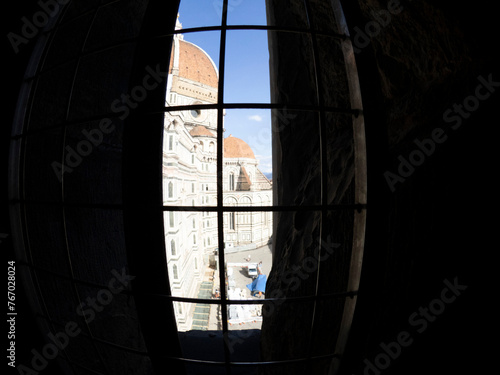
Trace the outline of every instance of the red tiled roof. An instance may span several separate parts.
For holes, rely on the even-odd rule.
[[[181,39],[179,39],[179,76],[193,81],[202,83],[215,88],[218,88],[218,77],[216,69],[214,66],[207,53],[197,46]],[[171,73],[173,67],[174,55],[174,44],[172,48],[169,71]]]
[[[255,159],[255,156],[252,150],[248,144],[242,140],[238,138],[234,137],[230,135],[230,136],[224,139],[224,158],[250,158]]]
[[[215,135],[206,128],[206,127],[202,125],[199,125],[190,130],[190,135],[193,136],[202,136],[215,137]]]

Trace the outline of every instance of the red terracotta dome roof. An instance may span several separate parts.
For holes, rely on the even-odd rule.
[[[242,140],[231,135],[224,139],[224,158],[250,158],[255,159],[255,156],[252,150],[248,144]]]
[[[179,39],[179,68],[178,76],[216,88],[218,87],[218,73],[211,59],[206,52],[199,47],[189,42]],[[170,62],[169,72],[171,73],[173,68],[174,44],[172,47],[172,52]]]

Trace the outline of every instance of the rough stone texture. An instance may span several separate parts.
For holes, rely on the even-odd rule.
[[[380,344],[393,342],[401,332],[408,331],[414,341],[382,373],[387,374],[452,373],[477,373],[486,360],[473,343],[482,342],[482,330],[488,330],[488,322],[481,318],[481,310],[476,307],[479,289],[486,285],[477,275],[483,264],[470,249],[482,248],[488,238],[487,221],[483,219],[486,210],[476,198],[485,194],[488,190],[480,176],[488,176],[492,167],[492,143],[482,130],[491,121],[498,98],[481,102],[480,107],[456,132],[443,119],[443,112],[475,92],[478,75],[498,77],[498,58],[489,47],[498,41],[498,34],[494,34],[496,18],[484,3],[459,4],[454,2],[402,1],[403,10],[356,55],[364,104],[368,153],[369,201],[365,255],[360,291],[347,352],[343,359],[342,374],[363,373],[367,361],[373,362],[382,351]],[[425,332],[419,333],[409,322],[410,316],[439,296],[445,279],[452,280],[456,278],[469,287],[456,304],[446,306],[446,311],[433,322]],[[417,148],[413,140],[429,138],[433,129],[443,128],[448,138],[391,192],[383,174],[388,171],[397,172],[401,157],[406,158]],[[356,25],[362,30],[373,18],[371,10],[387,9],[387,1],[361,1],[344,3],[346,18],[354,38]]]
[[[274,214],[273,267],[267,283],[266,296],[286,297],[285,302],[271,305],[264,315],[262,330],[261,351],[264,360],[282,360],[329,354],[335,351],[344,305],[343,298],[322,300],[315,305],[310,302],[293,302],[293,297],[314,296],[318,285],[318,294],[346,292],[353,239],[353,213],[349,211],[324,212],[308,210],[292,212],[279,212]],[[319,205],[323,202],[330,204],[354,204],[354,171],[353,128],[351,115],[288,110],[273,112],[273,119],[275,156],[273,173],[275,200],[276,205],[299,206]],[[346,110],[350,109],[350,94],[348,90],[345,62],[339,39],[320,36],[317,41],[319,49],[318,60],[314,61],[313,42],[310,36],[303,34],[270,33],[272,92],[273,102],[281,103],[320,104]],[[314,1],[309,5],[316,29],[332,31],[336,27],[330,5],[325,2]],[[300,12],[303,2],[287,2],[286,6],[279,1],[268,2],[269,16],[278,18],[293,17],[294,12]],[[289,369],[289,374],[302,374],[308,371],[318,374],[324,373],[330,367],[324,362],[314,364],[299,363]],[[321,157],[326,157],[327,189],[322,197]],[[313,76],[319,71],[318,82]],[[321,154],[322,147],[326,147],[325,155]]]
[[[426,1],[400,1],[399,14],[391,14],[387,26],[380,27],[380,32],[371,39],[367,47],[374,56],[387,122],[388,141],[390,146],[395,147],[417,128],[431,123],[434,112],[443,110],[448,103],[442,99],[447,98],[472,74],[471,67],[473,58],[469,45],[463,42],[464,38],[462,30],[442,11]],[[364,31],[367,24],[375,19],[374,14],[387,11],[387,2],[374,0],[358,1],[362,16],[367,23],[358,26]]]

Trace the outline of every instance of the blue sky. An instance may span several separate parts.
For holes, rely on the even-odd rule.
[[[227,35],[224,96],[225,103],[270,103],[269,66],[269,56],[267,42],[267,32],[258,30],[228,30]],[[246,141],[252,148],[259,162],[260,170],[265,173],[271,172],[271,121],[270,110],[254,109],[228,110],[225,117],[225,138],[231,134]],[[179,19],[184,29],[206,26],[219,26],[221,22],[222,0],[181,0],[179,11]],[[228,7],[228,25],[266,25],[265,0],[229,0]],[[184,34],[184,39],[198,45],[208,53],[218,67],[219,65],[220,31],[189,33]]]

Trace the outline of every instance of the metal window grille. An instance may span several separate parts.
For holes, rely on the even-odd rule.
[[[345,205],[328,203],[326,198],[329,185],[327,178],[327,137],[321,137],[322,195],[321,202],[316,205],[288,206],[253,206],[249,205],[231,206],[224,205],[223,156],[223,114],[225,109],[236,109],[253,108],[279,110],[303,110],[317,113],[321,125],[320,134],[326,134],[327,113],[342,113],[353,116],[353,124],[357,145],[357,152],[362,155],[364,151],[362,108],[356,81],[356,75],[351,66],[350,74],[351,102],[352,106],[348,109],[328,106],[323,97],[324,88],[321,79],[320,52],[317,39],[326,35],[343,43],[346,55],[353,55],[339,2],[335,1],[330,2],[337,12],[337,21],[343,29],[336,32],[317,31],[312,19],[308,17],[308,27],[299,29],[280,26],[228,25],[227,20],[229,4],[228,0],[223,0],[222,5],[222,18],[220,26],[199,27],[172,32],[185,34],[209,31],[220,31],[220,43],[218,97],[217,104],[202,104],[173,106],[165,108],[166,111],[217,109],[217,147],[216,151],[217,169],[217,207],[203,207],[198,209],[217,213],[219,249],[224,249],[224,243],[227,236],[223,229],[235,230],[236,215],[242,220],[248,218],[250,212],[260,212],[265,215],[277,212],[318,210],[325,217],[328,212],[338,210],[351,210],[359,213],[367,209],[364,188],[364,154],[357,161],[357,181],[361,187],[355,203]],[[312,39],[317,88],[317,105],[281,103],[232,103],[224,102],[225,65],[227,32],[233,30],[266,30],[270,32],[290,32],[308,35]],[[335,349],[338,351],[314,358],[310,356],[288,360],[270,362],[238,362],[231,359],[230,351],[227,344],[230,331],[228,327],[228,310],[232,304],[261,304],[263,301],[247,300],[228,300],[225,288],[221,288],[220,300],[204,300],[181,297],[165,297],[165,298],[188,303],[202,303],[219,305],[222,318],[222,333],[224,337],[224,360],[204,360],[182,357],[178,358],[181,362],[197,366],[205,365],[214,367],[223,366],[227,375],[241,367],[257,368],[265,366],[284,365],[304,362],[328,360],[341,356],[342,344]],[[314,304],[324,299],[347,298],[352,299],[357,293],[356,275],[352,275],[351,289],[346,292],[320,295],[317,290],[313,297],[294,297],[294,302],[301,301]],[[193,208],[165,205],[162,210],[189,211]],[[228,190],[235,190],[235,175],[231,172],[228,176]],[[218,276],[220,285],[224,285],[225,275],[224,267],[220,267]],[[225,251],[218,251],[219,264],[225,264]],[[265,298],[264,303],[279,302],[279,298]],[[305,0],[303,8],[309,11],[309,1]],[[344,330],[341,341],[346,338]],[[346,330],[349,323],[345,322]]]

